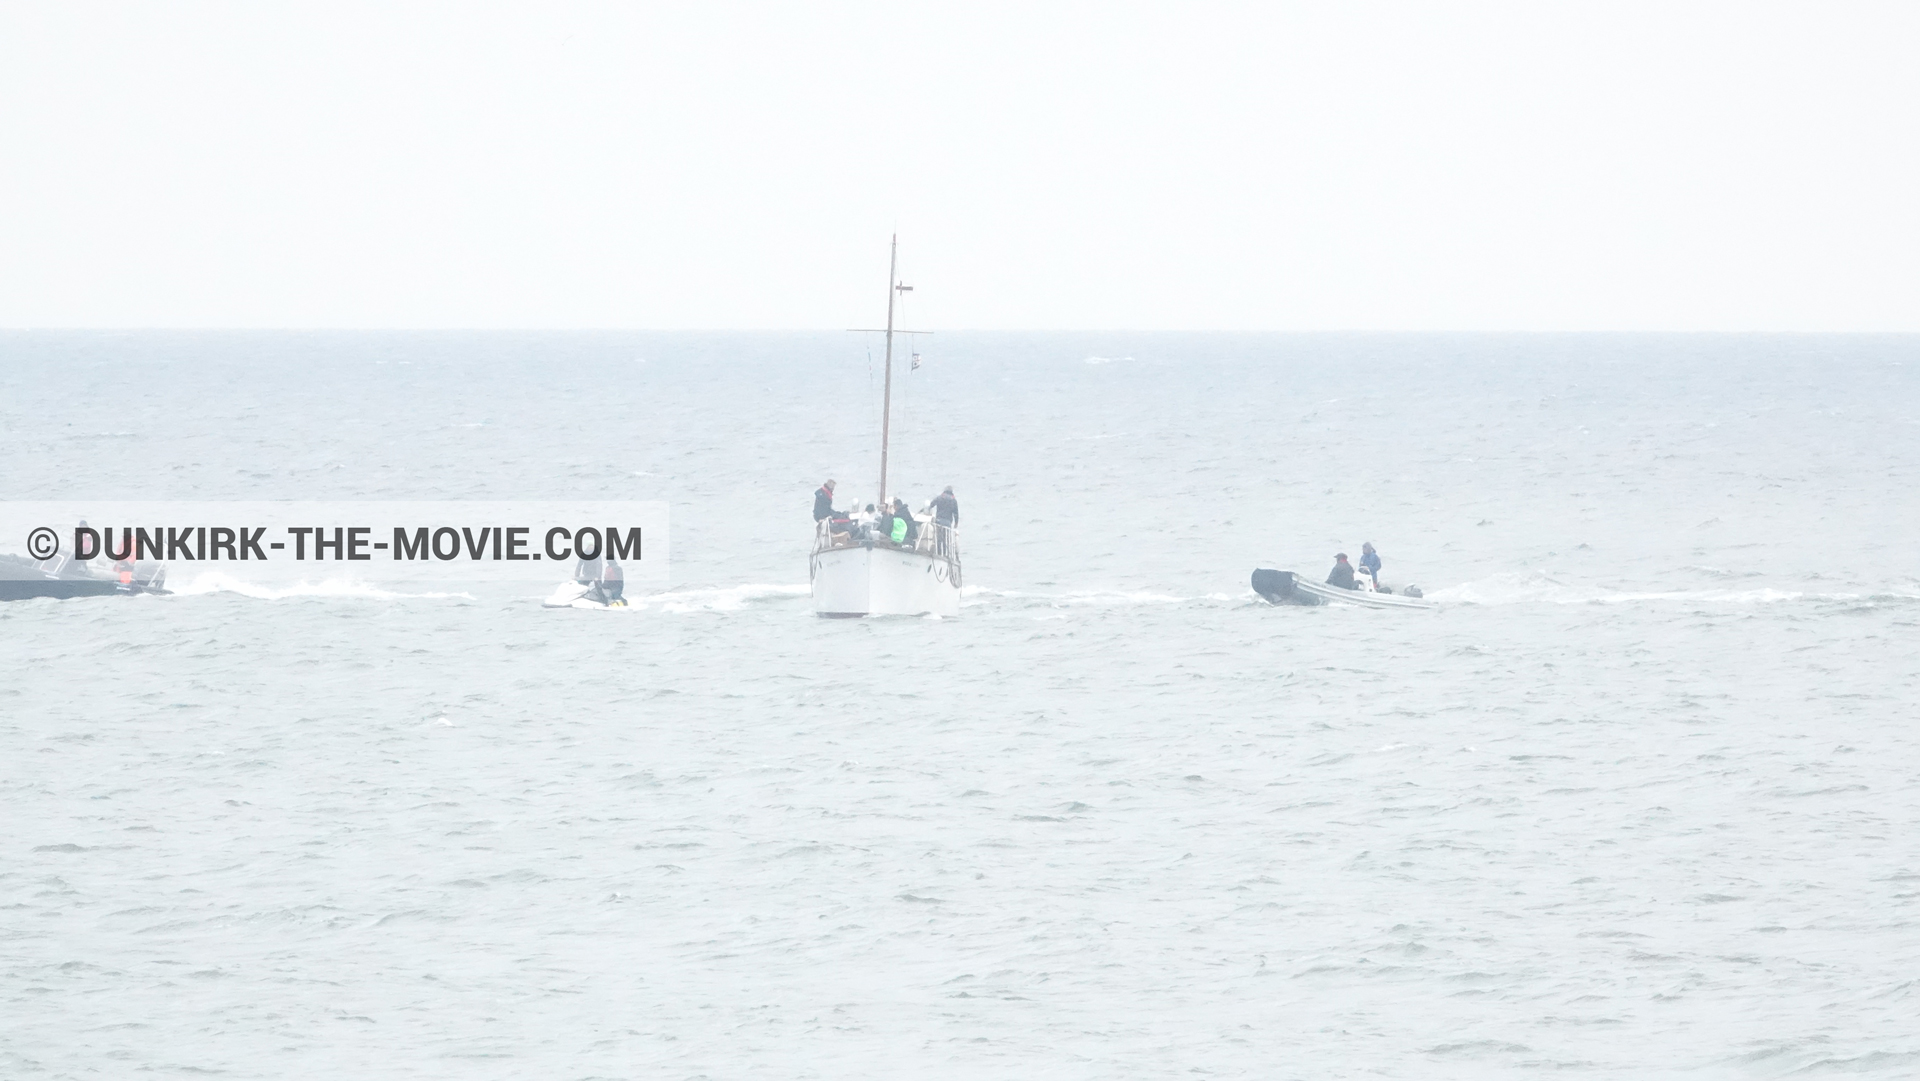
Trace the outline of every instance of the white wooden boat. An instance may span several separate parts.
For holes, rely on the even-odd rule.
[[[952,529],[924,522],[916,544],[895,545],[884,539],[853,540],[846,532],[835,536],[823,528],[810,559],[810,576],[815,613],[828,617],[852,617],[872,615],[921,615],[956,616],[959,611],[961,567]]]
[[[902,544],[859,527],[835,529],[831,519],[818,522],[808,567],[814,611],[820,616],[845,618],[875,615],[931,615],[950,617],[959,614],[962,573],[957,530],[916,516],[916,537]],[[885,342],[885,373],[880,454],[879,509],[890,506],[887,479],[890,431],[893,340],[896,334],[920,333],[894,329],[895,299],[912,288],[897,279],[897,235],[890,256],[890,287]]]

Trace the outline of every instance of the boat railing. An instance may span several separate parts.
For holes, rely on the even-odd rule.
[[[957,526],[949,526],[932,522],[920,523],[917,541],[919,549],[958,566],[960,558]]]
[[[858,523],[828,518],[817,522],[813,555],[832,549],[869,546],[919,552],[947,562],[957,568],[960,563],[960,551],[957,528],[930,521],[916,521],[916,535],[911,542],[896,544],[877,530]]]

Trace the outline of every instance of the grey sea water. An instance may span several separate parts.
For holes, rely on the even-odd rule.
[[[805,598],[810,491],[829,475],[864,500],[875,484],[879,368],[862,339],[840,335],[11,333],[0,336],[0,498],[660,498],[673,507],[673,587],[623,612],[543,611],[537,591],[496,586],[431,597],[340,582],[244,589],[175,568],[179,596],[0,605],[0,1076],[899,1078],[1754,1077],[1920,1074],[1920,549],[1920,340],[1910,337],[935,335],[897,404],[895,481],[917,504],[951,482],[961,500],[968,594],[958,620],[817,621]],[[1390,580],[1443,601],[1430,613],[1266,608],[1246,588],[1255,565],[1316,572],[1372,539]]]

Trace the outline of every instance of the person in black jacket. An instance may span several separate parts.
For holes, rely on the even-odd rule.
[[[814,502],[813,519],[817,522],[834,516],[833,502],[835,485],[835,480],[829,479],[814,493]]]
[[[1346,589],[1356,589],[1358,585],[1356,579],[1354,569],[1348,561],[1348,556],[1345,552],[1337,554],[1335,564],[1326,580],[1327,584]]]

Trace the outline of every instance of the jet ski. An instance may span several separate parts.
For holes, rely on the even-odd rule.
[[[35,560],[25,556],[0,554],[0,601],[40,598],[66,599],[92,596],[165,594],[165,564],[156,562],[138,562],[124,575],[98,572],[89,562],[76,561],[64,556],[43,560]]]
[[[1366,607],[1428,609],[1435,606],[1425,599],[1417,586],[1408,586],[1402,593],[1396,594],[1383,587],[1377,589],[1369,576],[1356,575],[1356,588],[1347,589],[1311,580],[1293,572],[1268,569],[1257,569],[1252,572],[1251,585],[1255,592],[1271,604],[1315,606],[1333,604],[1352,604]]]
[[[543,608],[611,609],[629,607],[625,598],[610,598],[598,581],[592,581],[584,583],[570,581],[561,584],[543,603]]]

